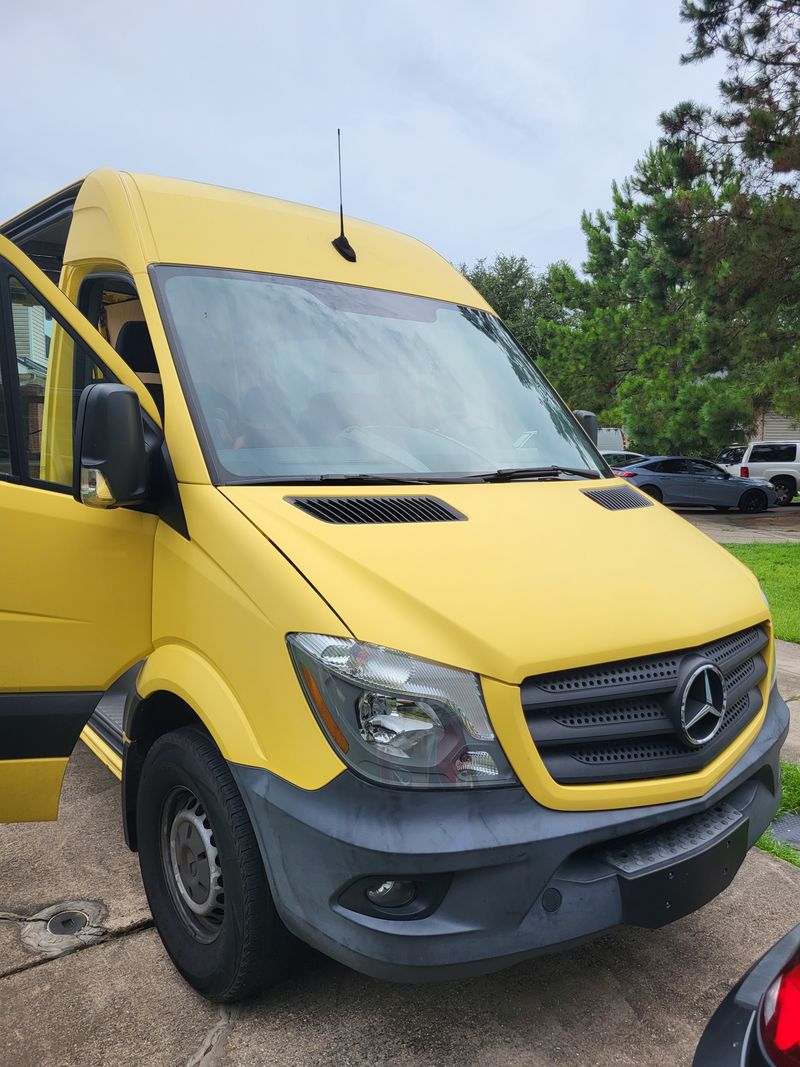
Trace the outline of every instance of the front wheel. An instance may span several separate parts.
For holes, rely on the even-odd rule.
[[[274,907],[258,845],[245,806],[225,761],[207,734],[190,727],[170,732],[156,741],[145,757],[137,800],[137,826],[140,866],[146,894],[157,930],[178,971],[199,993],[212,1000],[229,1003],[247,998],[284,974],[292,951],[292,939],[281,922]]]
[[[743,494],[739,504],[739,510],[744,513],[751,514],[758,513],[766,510],[768,506],[768,501],[765,493],[760,490],[749,490]]]

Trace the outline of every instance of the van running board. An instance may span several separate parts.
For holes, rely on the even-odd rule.
[[[127,671],[104,693],[87,724],[88,728],[120,758],[123,752],[123,726],[124,710],[128,695],[133,687],[141,666],[141,661]]]
[[[122,712],[124,708],[124,700],[121,705],[118,717],[116,706],[106,707],[104,698],[87,723],[87,727],[91,730],[121,758],[123,749]]]

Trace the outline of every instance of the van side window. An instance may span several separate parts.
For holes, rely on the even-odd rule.
[[[0,475],[10,475],[14,473],[12,465],[11,444],[9,430],[9,420],[6,408],[6,399],[3,380],[3,373],[2,364],[0,364]]]
[[[124,275],[98,275],[88,276],[82,284],[78,300],[79,308],[91,323],[110,344],[151,393],[158,409],[163,416],[163,389],[154,349],[142,307],[133,280]]]
[[[73,439],[79,397],[86,385],[107,377],[107,373],[39,299],[14,277],[9,277],[9,286],[17,376],[20,415],[22,476],[27,480],[68,488],[72,487]]]

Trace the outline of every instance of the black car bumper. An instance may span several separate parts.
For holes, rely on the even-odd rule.
[[[368,975],[394,980],[438,980],[492,971],[553,948],[582,940],[623,923],[658,927],[703,905],[731,882],[746,852],[770,822],[780,798],[779,751],[788,727],[788,708],[773,687],[764,724],[752,746],[729,774],[700,799],[631,809],[567,812],[543,808],[520,787],[466,791],[410,791],[373,786],[347,771],[318,791],[304,791],[263,770],[231,765],[253,821],[279,913],[290,930],[322,952]],[[389,878],[415,882],[418,894],[410,907],[393,910],[372,907],[364,889]]]
[[[771,1067],[771,1061],[763,1049],[759,1036],[758,1017],[762,999],[773,981],[800,949],[800,924],[772,947],[728,995],[713,1015],[702,1036],[693,1061],[693,1067]]]

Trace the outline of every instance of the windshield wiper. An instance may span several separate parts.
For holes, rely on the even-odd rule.
[[[557,465],[549,465],[551,466],[511,468],[498,469],[483,476],[484,480],[488,482],[498,482],[520,480],[557,480],[563,476],[596,479],[602,477],[599,471],[583,468],[576,468]]]
[[[428,479],[411,477],[375,474],[331,474],[266,477],[260,477],[251,479],[245,478],[239,480],[234,484],[251,485],[305,485],[309,484],[342,485],[360,484],[371,485],[418,485],[431,484]]]
[[[372,474],[357,474],[347,475],[327,474],[301,479],[305,481],[328,484],[358,484],[379,485],[383,484],[412,485],[448,485],[490,481],[494,480],[495,471],[489,473],[442,475],[422,475],[418,477],[412,477]]]
[[[354,473],[352,474],[323,474],[312,480],[330,484],[366,484],[370,485],[393,484],[401,485],[406,484],[429,484],[425,477],[408,477],[400,475],[387,475],[363,473]]]
[[[601,478],[600,472],[588,469],[554,466],[509,468],[492,471],[455,475],[427,475],[421,472],[418,477],[364,473],[308,475],[248,478],[239,479],[235,484],[246,485],[396,485],[439,485],[512,481],[517,480],[558,480],[564,476],[576,478]]]

